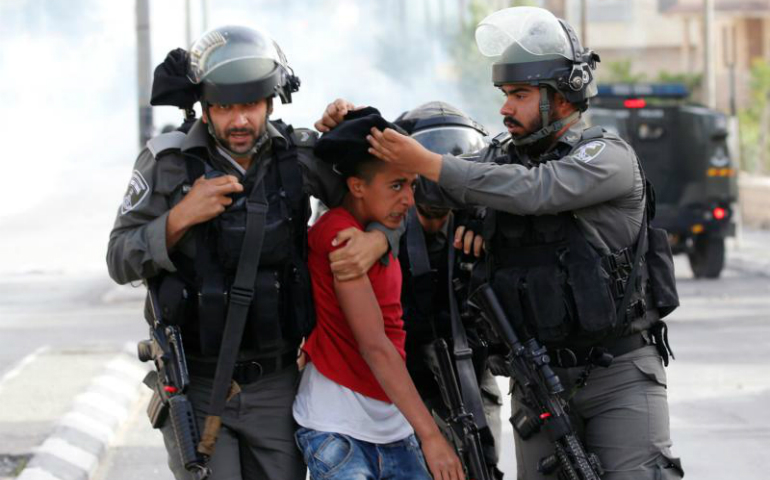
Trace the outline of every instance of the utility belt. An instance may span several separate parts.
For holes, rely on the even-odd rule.
[[[255,358],[251,360],[236,362],[232,379],[242,385],[253,383],[268,375],[282,370],[290,366],[296,365],[296,351],[290,351],[276,356]],[[217,362],[188,359],[187,364],[190,375],[205,378],[212,379],[215,377]]]
[[[669,357],[674,358],[668,339],[668,330],[666,322],[659,320],[648,330],[605,341],[597,345],[580,347],[569,347],[546,345],[550,360],[550,365],[561,368],[584,367],[590,365],[609,366],[613,359],[649,345],[654,345],[666,366],[668,365]]]
[[[555,367],[564,368],[583,367],[587,365],[609,360],[639,349],[651,344],[640,332],[630,335],[603,342],[598,345],[587,347],[556,347],[546,346],[548,351],[551,365]],[[612,357],[606,357],[607,354]]]

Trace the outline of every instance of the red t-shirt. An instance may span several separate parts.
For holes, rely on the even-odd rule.
[[[339,304],[335,292],[328,254],[337,248],[330,244],[338,232],[349,227],[363,228],[349,212],[340,206],[325,213],[309,230],[309,254],[308,263],[311,275],[317,323],[303,348],[320,373],[337,383],[359,393],[378,400],[391,402],[360,353],[356,340]],[[387,267],[378,261],[369,271],[368,276],[381,310],[386,334],[404,359],[405,332],[403,328],[402,311],[400,299],[402,278],[399,261],[391,255]]]

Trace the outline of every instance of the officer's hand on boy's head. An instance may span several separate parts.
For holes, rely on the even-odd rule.
[[[352,103],[344,99],[337,99],[328,105],[321,119],[315,122],[314,127],[320,132],[327,132],[336,127],[340,123],[341,123],[348,112],[357,109]]]
[[[429,151],[413,138],[399,133],[392,129],[388,128],[382,131],[375,127],[371,129],[371,134],[366,137],[370,145],[369,153],[381,160],[386,161],[404,171],[420,174],[433,181],[438,181],[441,165],[441,155]]]
[[[482,235],[471,230],[466,230],[466,225],[459,225],[455,232],[453,244],[454,248],[461,250],[467,255],[473,254],[477,258],[481,257],[485,245]]]
[[[364,232],[354,227],[350,227],[339,232],[333,241],[333,246],[344,245],[330,253],[329,258],[332,272],[338,281],[345,281],[357,278],[366,274],[369,270],[382,256],[389,248],[386,235],[376,229],[370,232]]]
[[[183,215],[184,223],[194,225],[207,221],[221,214],[232,202],[231,194],[243,191],[244,187],[234,175],[225,175],[209,179],[202,176],[196,180],[190,190],[175,208]]]

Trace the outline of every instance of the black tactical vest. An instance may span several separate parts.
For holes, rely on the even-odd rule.
[[[178,312],[174,317],[181,326],[187,351],[206,356],[217,356],[223,335],[230,289],[235,277],[241,250],[246,227],[246,201],[259,181],[263,182],[268,209],[263,241],[255,284],[255,294],[249,312],[241,348],[259,352],[272,352],[288,343],[295,344],[313,328],[314,318],[309,272],[307,268],[307,224],[310,214],[309,197],[303,193],[303,178],[291,127],[279,122],[271,122],[288,142],[272,141],[272,160],[266,170],[250,169],[243,181],[245,191],[233,196],[233,203],[219,216],[193,228],[196,245],[195,259],[191,259],[180,254],[172,254],[171,260],[179,267],[179,274],[168,276],[161,288],[161,304],[176,305]],[[199,157],[184,155],[190,184],[202,175],[213,177],[221,175]]]
[[[647,278],[646,266],[640,269],[640,279],[633,284],[629,306],[622,322],[618,322],[616,307],[621,304],[633,260],[635,243],[620,251],[604,257],[588,242],[579,227],[572,212],[564,212],[556,215],[520,216],[498,211],[490,211],[485,219],[484,234],[489,254],[490,282],[515,328],[551,346],[589,346],[608,338],[620,335],[627,324],[645,314],[644,290]],[[537,168],[520,161],[512,149],[506,158],[509,162]]]

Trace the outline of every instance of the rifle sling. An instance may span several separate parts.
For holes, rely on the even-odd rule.
[[[263,179],[268,168],[267,164],[261,164],[254,186],[247,202],[247,214],[246,227],[235,278],[230,291],[230,296],[222,342],[220,348],[211,396],[210,405],[201,441],[198,447],[199,451],[209,455],[213,453],[218,431],[221,424],[218,420],[225,407],[232,384],[232,377],[249,310],[255,293],[255,283],[264,235],[268,206]]]
[[[484,413],[478,381],[472,359],[472,350],[469,346],[466,332],[461,320],[453,285],[453,273],[455,269],[455,249],[448,237],[447,241],[448,259],[448,268],[447,272],[448,282],[448,295],[453,341],[453,350],[455,365],[464,403],[473,415],[474,422],[480,431],[487,427],[486,417]],[[448,219],[448,236],[453,235],[454,227],[453,214]]]

